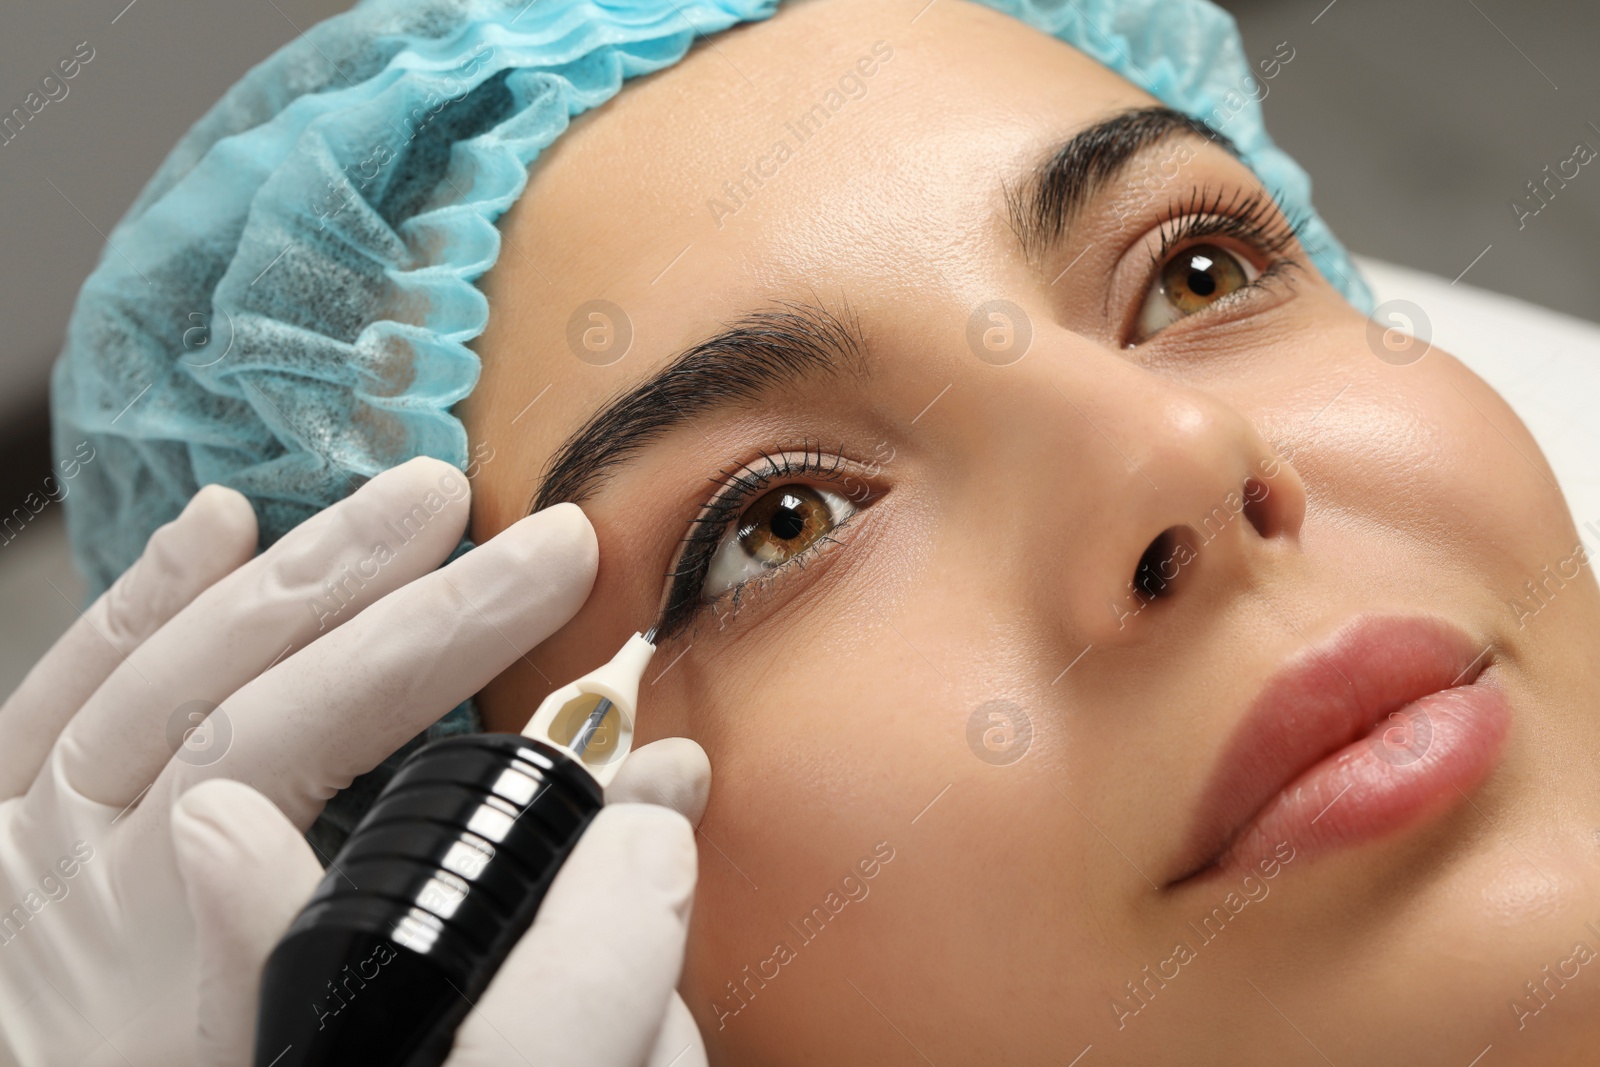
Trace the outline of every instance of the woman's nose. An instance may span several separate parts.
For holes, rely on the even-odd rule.
[[[1073,626],[1087,642],[1107,646],[1136,640],[1159,615],[1187,599],[1215,599],[1247,588],[1270,554],[1297,550],[1307,494],[1297,471],[1270,446],[1250,420],[1221,397],[1118,361],[1118,367],[1082,378],[1079,396],[1069,396],[1070,381],[1057,387],[1072,401],[1063,418],[1083,420],[1076,476],[1098,500],[1099,520],[1081,528],[1083,542],[1071,553],[1063,590]]]

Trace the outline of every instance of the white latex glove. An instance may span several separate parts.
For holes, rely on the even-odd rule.
[[[528,518],[441,570],[468,521],[465,477],[439,460],[418,459],[380,474],[342,502],[304,522],[255,559],[255,516],[243,496],[217,486],[201,490],[178,519],[156,532],[142,557],[40,661],[0,712],[0,910],[0,979],[0,1029],[14,1059],[26,1065],[77,1064],[155,1067],[193,1063],[198,1022],[196,928],[177,864],[170,822],[177,799],[203,779],[230,778],[256,787],[298,831],[308,827],[332,795],[482,686],[567,621],[589,595],[598,556],[593,531],[579,509],[567,504]],[[221,705],[186,742],[184,736],[212,705]]]
[[[705,1067],[706,1053],[695,1023],[675,989],[681,968],[696,871],[693,826],[704,812],[710,773],[705,754],[692,740],[671,737],[631,753],[608,790],[606,804],[555,879],[535,919],[458,1030],[448,1067]],[[198,926],[201,967],[201,1067],[250,1067],[261,972],[267,957],[324,875],[321,867],[295,828],[259,793],[234,781],[204,782],[180,799],[171,827]]]

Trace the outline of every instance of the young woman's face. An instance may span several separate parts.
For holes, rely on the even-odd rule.
[[[1088,57],[1006,16],[963,2],[809,0],[700,44],[688,58],[579,119],[534,168],[486,287],[493,310],[467,420],[475,449],[474,536],[489,538],[543,499],[579,499],[601,540],[600,577],[581,614],[483,696],[490,726],[517,730],[547,690],[595,666],[660,617],[667,628],[640,697],[639,741],[684,734],[702,743],[714,768],[684,992],[718,1064],[1003,1063],[1082,1064],[1457,1063],[1574,1063],[1600,1000],[1594,691],[1600,602],[1561,493],[1531,436],[1496,394],[1443,351],[1397,351],[1315,271],[1248,169]],[[1057,149],[1065,174],[1038,177]]]

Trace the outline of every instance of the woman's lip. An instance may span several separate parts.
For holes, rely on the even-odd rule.
[[[1234,732],[1201,798],[1170,887],[1266,859],[1284,841],[1301,857],[1375,838],[1444,805],[1478,783],[1496,764],[1509,726],[1510,707],[1500,686],[1486,674],[1488,651],[1457,628],[1434,617],[1359,617],[1291,661],[1267,682]]]

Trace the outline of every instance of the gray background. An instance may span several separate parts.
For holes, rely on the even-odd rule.
[[[1296,55],[1271,83],[1265,105],[1271,132],[1315,177],[1315,203],[1352,250],[1452,278],[1471,266],[1464,281],[1590,319],[1600,319],[1595,293],[1600,283],[1600,159],[1586,167],[1520,233],[1508,203],[1582,141],[1600,147],[1600,6],[1575,0],[1309,0],[1230,0],[1252,59],[1266,58],[1287,41]],[[79,41],[90,41],[96,56],[14,141],[0,148],[0,322],[5,328],[0,360],[0,512],[9,512],[50,473],[45,402],[47,376],[77,289],[96,261],[103,238],[178,137],[243,71],[343,4],[333,0],[95,0],[91,3],[13,2],[0,9],[0,114],[17,106]],[[53,505],[0,552],[0,695],[5,694],[71,619],[81,589],[66,560],[57,506]]]
[[[1270,132],[1314,177],[1314,201],[1334,232],[1357,252],[1453,279],[1492,244],[1464,281],[1592,320],[1600,320],[1600,157],[1585,167],[1520,232],[1509,202],[1516,196],[1537,207],[1525,185],[1569,158],[1579,140],[1600,151],[1600,6],[1589,0],[1353,0],[1235,1],[1222,4],[1237,17],[1251,59],[1269,58],[1278,43],[1288,41],[1296,56],[1272,81],[1264,104]]]

